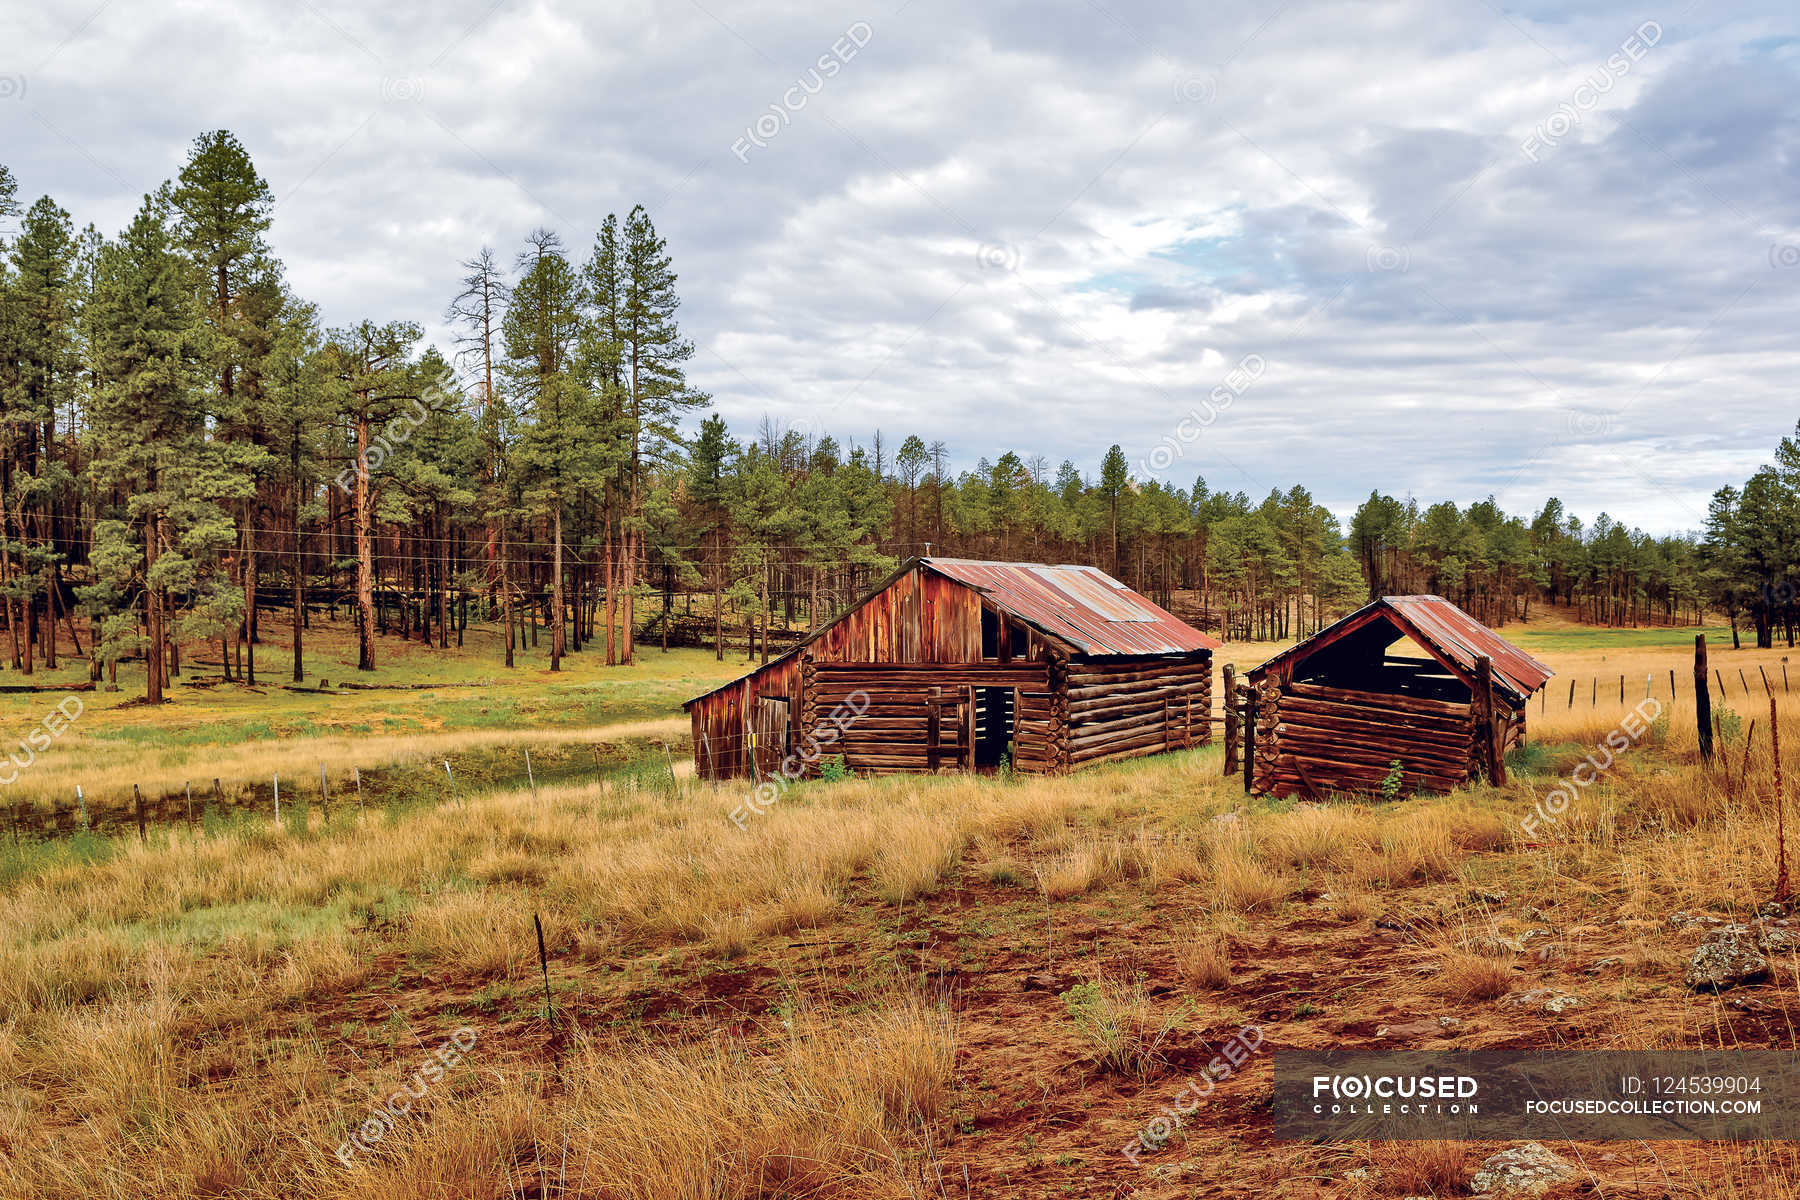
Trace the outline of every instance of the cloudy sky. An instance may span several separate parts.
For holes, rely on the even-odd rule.
[[[0,152],[28,199],[48,191],[81,222],[114,232],[206,128],[235,130],[279,197],[272,238],[298,290],[321,304],[327,321],[420,319],[438,340],[461,260],[486,243],[510,257],[533,226],[551,226],[582,256],[604,214],[646,204],[675,256],[698,382],[742,435],[762,417],[862,442],[875,430],[944,439],[961,467],[1006,449],[1095,469],[1107,444],[1121,443],[1139,473],[1258,495],[1299,482],[1344,514],[1372,489],[1534,510],[1547,495],[1660,532],[1696,527],[1714,487],[1743,479],[1794,426],[1800,274],[1800,16],[1788,3],[1423,0],[1169,5],[1151,0],[622,3],[50,0],[0,11]]]

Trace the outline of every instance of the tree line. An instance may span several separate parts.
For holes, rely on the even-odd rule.
[[[1794,435],[1783,438],[1776,448],[1774,462],[1759,469],[1740,487],[1726,485],[1714,493],[1710,503],[1703,537],[1699,546],[1699,560],[1708,600],[1730,620],[1735,648],[1740,642],[1740,622],[1748,622],[1758,648],[1772,648],[1778,636],[1792,648],[1800,618],[1800,428],[1798,424]]]
[[[74,649],[97,681],[127,658],[146,663],[146,697],[161,700],[186,648],[216,647],[225,678],[257,681],[257,649],[286,634],[293,680],[304,679],[305,636],[316,616],[353,623],[361,669],[374,668],[384,636],[449,647],[475,622],[497,625],[507,665],[542,638],[551,669],[583,649],[630,664],[643,640],[743,647],[748,657],[819,623],[912,554],[1095,563],[1194,622],[1237,639],[1303,635],[1377,594],[1440,592],[1494,625],[1529,617],[1534,601],[1601,624],[1697,621],[1710,606],[1792,633],[1798,451],[1784,441],[1780,465],[1719,496],[1704,539],[1647,536],[1603,514],[1586,526],[1553,498],[1528,522],[1487,500],[1462,508],[1371,494],[1346,527],[1299,485],[1261,497],[1132,478],[1122,448],[1111,446],[1093,471],[1008,451],[956,473],[944,442],[876,433],[859,443],[763,424],[736,437],[684,373],[694,348],[680,330],[673,259],[645,209],[606,218],[579,254],[551,230],[532,230],[514,256],[476,248],[444,310],[455,344],[425,347],[419,323],[390,314],[332,328],[290,286],[270,244],[272,194],[238,139],[222,130],[199,136],[175,178],[149,194],[125,229],[107,238],[45,197],[23,207],[10,171],[0,172],[0,417],[0,658],[27,674]]]

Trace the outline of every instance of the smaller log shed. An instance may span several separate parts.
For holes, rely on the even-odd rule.
[[[1320,800],[1328,792],[1369,793],[1378,790],[1398,760],[1407,791],[1444,791],[1479,777],[1503,780],[1505,751],[1525,740],[1525,702],[1552,677],[1551,668],[1514,646],[1443,597],[1422,595],[1383,597],[1261,664],[1248,675],[1253,735],[1247,781],[1251,793]],[[1390,648],[1407,639],[1424,653],[1392,655]]]
[[[1219,644],[1095,567],[914,557],[847,610],[756,671],[688,701],[698,776],[707,780],[817,776],[822,761],[839,755],[858,774],[990,770],[1006,760],[1020,773],[1059,774],[1095,763],[1203,744],[1210,740],[1212,657]]]

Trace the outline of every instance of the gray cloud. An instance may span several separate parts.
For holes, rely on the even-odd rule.
[[[171,7],[53,1],[0,14],[0,76],[23,80],[24,95],[0,101],[5,159],[29,195],[50,191],[81,220],[116,230],[204,128],[234,128],[281,198],[273,237],[295,283],[334,322],[407,316],[436,325],[462,259],[486,242],[509,257],[530,227],[550,224],[582,255],[605,212],[650,205],[680,270],[698,382],[744,432],[764,413],[862,440],[875,429],[945,438],[965,464],[1008,447],[1092,467],[1113,440],[1136,461],[1251,353],[1269,368],[1165,475],[1255,492],[1299,481],[1345,512],[1372,489],[1534,507],[1546,494],[1658,530],[1694,526],[1713,487],[1745,476],[1793,424],[1791,330],[1800,274],[1780,248],[1800,245],[1800,31],[1790,7],[1758,2],[1660,15],[1614,2],[1383,6],[1378,23],[1364,5],[963,4],[928,0],[866,8],[713,2],[588,6],[521,0],[364,6],[332,1]],[[1662,21],[1661,39],[1535,160],[1520,148],[1649,17]],[[853,58],[815,82],[816,63],[860,20],[872,34]],[[758,147],[732,149],[767,114],[780,126]]]

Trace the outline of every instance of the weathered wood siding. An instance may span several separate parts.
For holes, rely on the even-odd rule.
[[[690,712],[697,775],[706,780],[752,777],[750,732],[756,696],[790,698],[790,711],[799,711],[800,662],[795,657],[769,663],[769,667],[735,682],[695,703]]]
[[[983,595],[962,582],[917,567],[899,577],[801,649],[691,705],[697,770],[704,779],[745,778],[777,770],[783,754],[808,750],[814,775],[819,760],[841,754],[850,768],[864,774],[969,768],[984,730],[1012,715],[1012,767],[1025,774],[1058,774],[1083,764],[1206,743],[1210,739],[1211,650],[1176,656],[1084,658],[1005,613],[990,609],[996,633],[992,657],[983,659]],[[788,700],[791,726],[782,745],[771,748],[767,734],[752,740],[758,697]],[[832,720],[847,709],[860,709],[851,720]]]
[[[1067,766],[1075,766],[1209,743],[1210,739],[1212,652],[1203,650],[1184,656],[1162,656],[1143,658],[1071,658],[1067,674]]]
[[[825,755],[842,754],[847,765],[861,774],[916,773],[967,765],[968,734],[992,716],[978,710],[983,690],[1005,689],[1021,694],[1048,694],[1048,667],[1043,663],[918,665],[891,663],[820,663],[812,674],[816,682],[808,691],[809,718],[815,728],[838,706],[862,713],[841,725],[834,747],[827,747]],[[1014,755],[1047,761],[1043,733],[1018,727]]]

